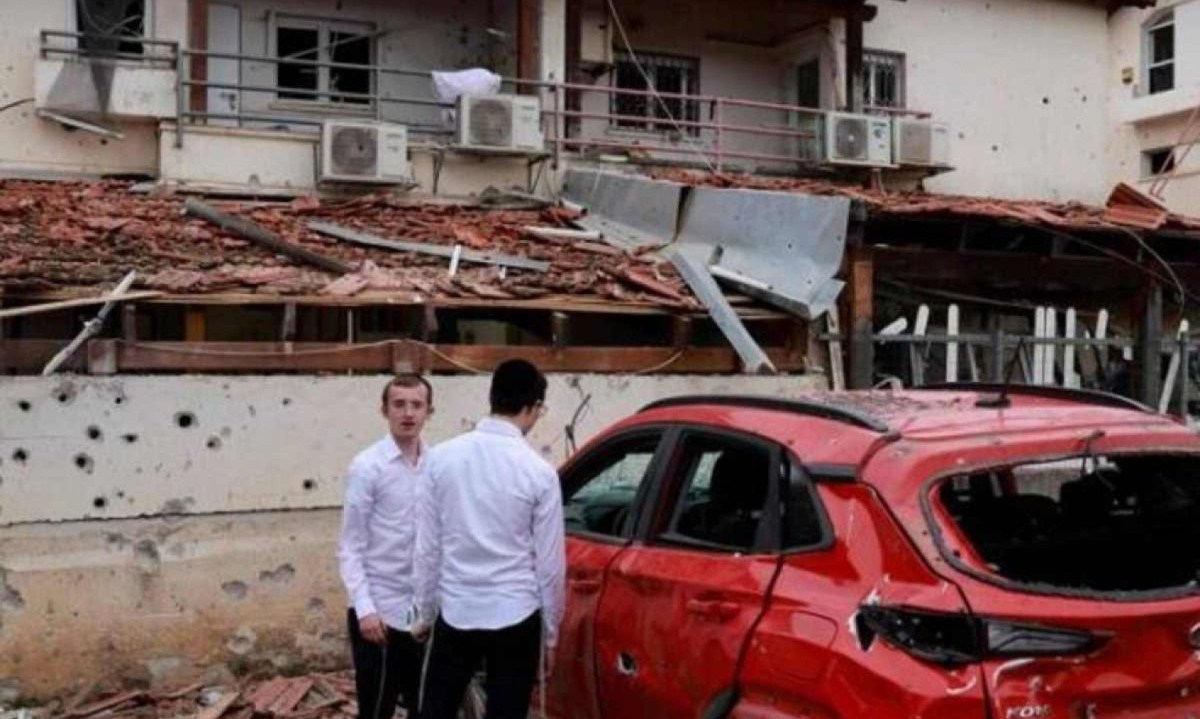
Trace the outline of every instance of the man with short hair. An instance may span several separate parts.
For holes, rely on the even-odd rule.
[[[431,452],[420,500],[414,573],[419,621],[413,631],[419,641],[429,634],[428,665],[422,688],[421,719],[454,719],[469,681],[482,663],[485,669],[486,719],[526,719],[543,649],[549,653],[554,647],[563,606],[565,563],[563,512],[557,472],[524,439],[543,414],[547,382],[537,368],[521,359],[502,362],[493,375],[490,393],[491,415],[479,421],[474,430],[441,444]]]
[[[416,497],[425,469],[427,451],[420,435],[432,411],[433,389],[427,380],[417,375],[401,375],[390,380],[383,389],[381,411],[388,424],[388,434],[358,454],[347,470],[343,522],[338,553],[341,576],[349,598],[348,622],[357,691],[358,719],[391,719],[401,695],[408,717],[416,717],[422,659],[421,648],[409,632],[414,618],[412,574]]]

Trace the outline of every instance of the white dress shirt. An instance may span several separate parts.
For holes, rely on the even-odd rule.
[[[351,463],[346,474],[343,523],[338,552],[341,576],[352,607],[359,618],[378,613],[389,627],[406,631],[413,620],[412,555],[414,542],[416,498],[426,461],[424,448],[415,467],[406,459],[390,433],[358,454]]]
[[[474,430],[439,445],[431,451],[419,501],[415,567],[415,583],[418,607],[422,620],[431,621],[439,609],[443,620],[458,629],[499,629],[515,625],[541,608],[544,644],[554,646],[563,609],[565,562],[563,509],[557,471],[530,446],[515,425],[502,419],[484,418]]]

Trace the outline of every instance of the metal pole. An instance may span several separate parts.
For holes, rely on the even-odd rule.
[[[176,60],[177,82],[176,117],[176,124],[175,149],[181,149],[183,144],[183,129],[184,115],[187,110],[185,92],[189,92],[191,86],[187,84],[188,78],[186,72],[186,52],[177,52]]]
[[[992,381],[996,383],[1002,383],[1004,379],[1004,338],[1002,328],[997,324],[992,331],[990,347],[991,351],[991,363],[990,372]]]
[[[716,172],[720,174],[723,170],[722,125],[722,99],[719,97],[715,100],[713,113],[714,124],[716,125],[715,132]]]
[[[1190,352],[1190,332],[1185,328],[1179,335],[1180,366],[1179,373],[1179,410],[1180,416],[1185,422],[1189,422],[1190,418],[1188,406],[1189,402],[1190,376],[1189,368]]]

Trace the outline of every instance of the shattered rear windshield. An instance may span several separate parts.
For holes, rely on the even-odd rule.
[[[946,478],[938,489],[939,500],[990,572],[1013,581],[1074,590],[1133,592],[1200,587],[1200,456],[1158,454],[1094,457],[1021,465]]]

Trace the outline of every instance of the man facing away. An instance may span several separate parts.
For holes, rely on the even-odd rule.
[[[479,421],[474,430],[441,444],[431,452],[418,512],[418,531],[414,570],[419,620],[413,632],[420,641],[430,634],[428,665],[422,688],[421,719],[454,719],[469,681],[482,663],[486,670],[486,719],[526,719],[543,649],[553,650],[563,606],[565,562],[563,513],[557,472],[523,438],[543,415],[547,381],[537,368],[521,359],[502,362],[493,375],[490,393],[491,415]]]
[[[416,498],[427,455],[420,435],[432,411],[432,387],[422,376],[401,375],[391,379],[383,389],[381,410],[388,423],[389,433],[355,456],[347,472],[343,523],[338,552],[341,576],[349,597],[348,624],[357,691],[358,719],[391,719],[401,694],[408,717],[416,717],[422,658],[421,646],[409,634],[413,617],[412,560]]]

